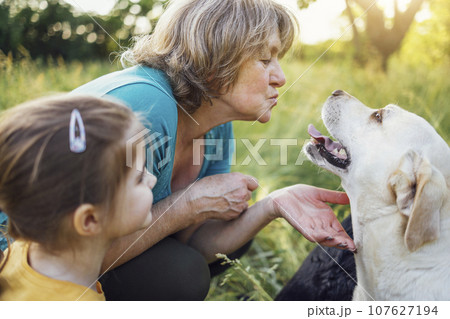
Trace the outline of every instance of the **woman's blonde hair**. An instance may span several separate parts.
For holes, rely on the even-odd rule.
[[[124,53],[121,60],[124,65],[135,64],[140,64],[165,71],[170,79],[174,95],[178,102],[192,114],[205,101],[210,102],[212,98],[219,96],[231,87],[237,78],[239,69],[242,63],[264,49],[268,44],[268,40],[274,32],[278,32],[281,42],[281,48],[280,57],[282,57],[292,44],[295,32],[298,26],[295,17],[283,6],[271,0],[173,0],[169,5],[159,20],[152,35],[148,35],[137,39],[133,47]]]
[[[68,215],[74,212],[83,203],[95,204],[106,212],[114,212],[118,204],[116,198],[123,181],[130,170],[126,165],[126,139],[143,127],[130,109],[125,106],[107,100],[85,96],[63,96],[35,100],[10,109],[0,115],[0,206],[8,216],[8,232],[13,238],[33,241],[52,251],[71,247],[74,243]],[[74,108],[78,109],[82,117],[86,133],[86,150],[81,153],[73,153],[69,147],[69,130],[71,114]]]

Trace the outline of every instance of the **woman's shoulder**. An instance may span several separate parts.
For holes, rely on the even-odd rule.
[[[145,124],[152,123],[153,128],[162,133],[167,134],[176,130],[177,118],[177,103],[173,95],[169,80],[163,71],[141,65],[137,65],[132,67],[105,75],[85,84],[71,92],[73,94],[86,94],[109,98],[116,100],[126,105],[134,111],[138,113]]]
[[[172,91],[168,77],[163,71],[140,65],[136,65],[131,67],[104,75],[89,82],[73,90],[70,94],[87,94],[99,96],[103,96],[122,87],[146,85],[152,87],[153,94],[157,94],[160,93],[169,97],[169,98],[173,98]]]

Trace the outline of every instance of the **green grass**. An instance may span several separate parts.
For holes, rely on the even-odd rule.
[[[241,164],[248,154],[242,142],[237,142],[237,165],[231,169],[255,176],[262,186],[255,192],[253,200],[258,200],[277,188],[297,183],[309,184],[330,189],[340,189],[339,179],[304,160],[299,154],[304,141],[308,138],[306,130],[308,124],[313,123],[320,131],[326,132],[320,118],[320,107],[334,89],[343,89],[355,96],[370,107],[378,108],[390,103],[395,103],[423,117],[431,123],[447,142],[450,138],[450,82],[446,73],[448,66],[424,67],[411,67],[395,58],[391,62],[390,72],[386,75],[370,65],[362,70],[349,63],[336,59],[320,60],[306,73],[311,62],[287,60],[282,63],[288,80],[286,86],[280,90],[281,96],[269,123],[263,124],[247,122],[235,122],[235,135],[237,139],[247,138],[254,144],[261,138],[267,139],[259,152],[268,165],[256,165],[254,159],[247,165]],[[283,220],[276,220],[258,234],[249,252],[238,262],[229,261],[234,265],[225,273],[213,279],[207,300],[265,300],[273,298],[298,268],[303,260],[315,245],[307,241]],[[0,110],[33,98],[58,92],[66,92],[98,76],[119,69],[118,65],[105,62],[73,63],[66,64],[63,60],[49,61],[48,65],[26,59],[13,62],[7,55],[0,57]],[[298,145],[288,147],[287,165],[280,165],[280,146],[270,146],[269,139],[294,139]],[[341,220],[348,212],[348,207],[334,206],[335,211]],[[298,79],[291,89],[286,89]],[[302,165],[294,165],[298,159]]]
[[[43,61],[33,61],[28,58],[24,58],[14,62],[10,56],[5,56],[0,50],[0,110],[13,106],[25,101],[38,97],[55,94],[63,92],[67,92],[103,74],[114,71],[119,70],[118,63],[92,62],[84,63],[78,62],[74,62],[66,64],[64,60],[60,59]]]

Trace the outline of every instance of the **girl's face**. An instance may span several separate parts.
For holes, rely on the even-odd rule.
[[[115,233],[113,237],[123,236],[134,232],[145,227],[149,226],[152,220],[151,207],[152,209],[153,196],[152,189],[156,183],[156,177],[148,172],[145,168],[139,170],[133,167],[127,175],[127,177],[124,183],[122,202],[118,204],[119,210],[115,212],[115,214],[108,228]]]
[[[231,107],[235,115],[235,119],[244,120],[257,120],[262,123],[269,121],[271,116],[271,110],[277,103],[278,94],[277,89],[285,84],[286,80],[278,60],[278,55],[281,49],[281,44],[278,32],[274,32],[270,37],[268,41],[268,45],[255,57],[248,60],[242,64],[239,71],[237,81],[230,90],[218,99],[224,102]]]

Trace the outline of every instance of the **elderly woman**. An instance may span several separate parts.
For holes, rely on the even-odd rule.
[[[286,83],[279,61],[292,44],[296,22],[284,7],[270,0],[177,0],[171,2],[157,24],[153,34],[140,39],[121,58],[133,67],[103,76],[76,89],[73,93],[87,93],[119,99],[135,111],[140,112],[148,126],[148,136],[152,142],[148,152],[148,168],[159,179],[154,189],[154,224],[150,229],[138,232],[115,242],[105,260],[103,269],[108,271],[101,280],[108,300],[203,300],[209,290],[210,264],[212,273],[216,273],[215,253],[242,253],[259,230],[276,218],[283,217],[308,239],[324,245],[354,250],[354,244],[344,231],[326,202],[348,204],[346,194],[302,185],[297,185],[276,191],[249,208],[247,202],[258,185],[256,178],[238,173],[230,173],[230,159],[233,151],[229,141],[233,136],[231,121],[238,120],[266,122],[270,120],[272,110],[277,103],[278,89]]]

